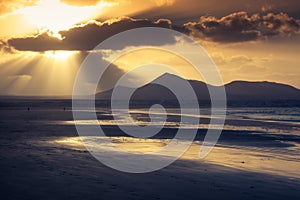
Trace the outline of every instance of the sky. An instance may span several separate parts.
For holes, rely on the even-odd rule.
[[[300,61],[299,57],[300,47],[300,0],[294,0],[201,0],[55,0],[0,0],[0,95],[43,96],[71,95],[75,78],[81,64],[86,57],[98,44],[114,35],[127,30],[143,27],[159,27],[177,31],[187,35],[196,41],[204,48],[215,63],[225,84],[235,80],[280,82],[300,88]],[[146,48],[139,52],[129,53],[112,63],[106,71],[99,85],[99,91],[110,89],[116,82],[121,77],[135,66],[154,62],[168,65],[176,71],[183,77],[189,79],[203,80],[201,76],[197,75],[189,63],[171,54],[146,49],[150,45],[146,42],[134,45]],[[158,72],[156,67],[150,68],[130,76],[128,83],[140,85],[160,75],[162,71]],[[108,63],[109,57],[124,54],[134,47],[122,43],[115,47],[104,49],[99,54],[99,58]],[[172,45],[176,47],[181,40],[174,38],[157,39],[156,46]]]

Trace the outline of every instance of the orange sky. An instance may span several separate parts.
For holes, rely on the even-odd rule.
[[[275,0],[233,0],[223,1],[213,0],[209,1],[199,0],[150,0],[146,1],[114,0],[99,1],[95,0],[34,0],[30,1],[20,0],[0,1],[0,52],[1,56],[0,65],[0,95],[71,95],[74,80],[78,69],[85,56],[100,42],[116,33],[138,27],[157,26],[176,30],[188,35],[200,43],[207,51],[217,65],[225,84],[233,80],[270,81],[286,83],[300,88],[300,62],[299,58],[300,46],[300,4],[298,0],[279,1]],[[104,89],[112,87],[113,81],[136,65],[149,61],[163,62],[176,70],[184,77],[190,79],[201,79],[187,63],[172,58],[173,55],[163,55],[159,52],[150,52],[146,50],[140,55],[128,55],[112,65],[110,70],[106,73],[107,79]],[[154,69],[150,69],[144,74],[136,75],[135,81],[142,83],[158,75]],[[124,46],[123,49],[112,50],[107,54],[114,55],[126,51],[129,47]],[[171,44],[166,41],[157,41],[164,45],[176,45],[176,41]],[[143,54],[143,62],[138,59]],[[142,46],[148,44],[137,44]]]

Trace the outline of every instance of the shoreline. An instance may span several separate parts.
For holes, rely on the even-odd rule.
[[[195,142],[181,158],[165,168],[154,172],[143,174],[130,174],[114,170],[105,166],[98,161],[81,145],[74,125],[61,123],[49,123],[49,121],[57,120],[62,122],[72,120],[72,111],[45,110],[44,111],[35,110],[31,111],[9,110],[1,110],[0,121],[0,140],[1,144],[0,165],[0,184],[3,196],[7,199],[31,199],[35,198],[52,199],[143,199],[217,199],[227,198],[234,199],[297,199],[300,195],[300,185],[299,134],[284,134],[254,131],[224,130],[215,148],[204,160],[198,160],[198,155],[201,142],[205,134],[205,129],[200,129]],[[124,135],[116,126],[104,126],[105,129],[118,145],[125,149],[145,151],[151,149],[156,145],[160,147],[175,135],[176,128],[165,128],[161,134],[152,139],[136,141],[129,137],[123,139]]]

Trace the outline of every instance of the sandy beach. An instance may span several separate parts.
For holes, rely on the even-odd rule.
[[[58,107],[48,105],[48,107],[32,107],[30,111],[23,107],[2,108],[0,117],[1,147],[0,161],[1,191],[5,199],[127,199],[255,199],[297,199],[300,195],[300,182],[299,137],[296,133],[283,137],[283,134],[254,134],[250,131],[235,131],[225,130],[216,147],[205,159],[199,159],[198,154],[203,134],[200,130],[196,140],[190,148],[181,158],[162,170],[144,174],[133,174],[116,171],[102,164],[87,151],[78,136],[74,125],[64,122],[72,120],[72,112],[68,109],[64,110]],[[171,138],[135,139],[118,135],[119,129],[114,126],[105,126],[106,131],[112,134],[111,139],[122,148],[135,152],[142,153],[161,146]],[[164,131],[171,133],[171,128]],[[295,124],[294,129],[300,128]]]

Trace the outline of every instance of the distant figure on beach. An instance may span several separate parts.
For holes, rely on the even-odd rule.
[[[28,107],[27,110],[30,111],[30,107]]]
[[[66,109],[64,106],[63,110],[65,111]]]

